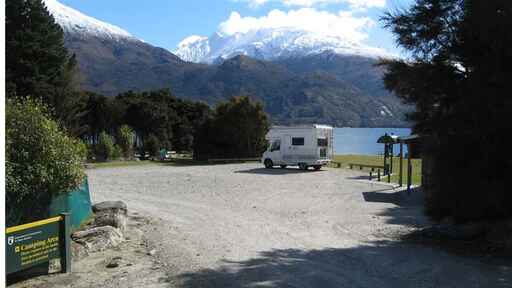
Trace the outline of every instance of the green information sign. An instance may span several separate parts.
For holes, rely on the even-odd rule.
[[[6,271],[8,275],[40,264],[49,262],[52,259],[60,258],[64,272],[69,271],[69,234],[68,221],[69,215],[63,213],[63,215],[35,222],[13,227],[6,228]]]

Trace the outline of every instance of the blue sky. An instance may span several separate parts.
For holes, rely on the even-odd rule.
[[[148,0],[144,1],[136,0],[59,0],[64,4],[80,11],[88,15],[121,27],[135,36],[155,45],[171,50],[175,49],[180,41],[191,35],[209,36],[219,30],[219,25],[229,19],[233,12],[237,12],[244,22],[268,16],[270,12],[276,9],[284,13],[288,13],[302,9],[309,9],[314,12],[310,15],[326,15],[335,18],[341,16],[340,12],[345,16],[335,24],[341,30],[346,29],[349,34],[351,29],[359,29],[359,34],[363,33],[367,38],[360,41],[371,46],[383,48],[393,53],[399,53],[395,46],[392,35],[381,27],[379,17],[389,9],[409,7],[413,0],[214,0],[210,1],[192,0]],[[322,19],[317,17],[316,19],[299,19],[306,25],[312,25]],[[364,18],[366,22],[365,27],[357,26]],[[235,25],[240,22],[227,21]],[[267,20],[271,21],[269,16]]]

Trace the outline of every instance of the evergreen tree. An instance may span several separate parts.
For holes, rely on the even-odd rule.
[[[99,134],[103,131],[109,131],[107,132],[117,131],[114,128],[116,120],[116,114],[113,108],[114,104],[105,96],[89,92],[85,92],[85,114],[81,118],[82,123],[86,128],[83,135],[91,144],[96,145],[99,140]]]
[[[243,96],[241,97],[233,97],[228,102],[220,103],[216,108],[212,118],[205,122],[198,131],[194,140],[194,157],[199,160],[211,158],[236,158],[259,157],[265,149],[266,143],[265,137],[269,127],[268,115],[264,112],[263,105],[259,102],[252,102],[249,97]]]
[[[435,188],[427,193],[427,213],[437,220],[451,215],[460,222],[486,218],[507,217],[512,215],[512,196],[506,189],[506,174],[512,167],[511,157],[507,156],[510,143],[507,133],[512,127],[509,115],[512,111],[512,101],[508,86],[512,73],[512,3],[507,0],[491,0],[487,1],[469,0],[419,0],[408,10],[388,14],[382,19],[396,36],[398,44],[410,52],[411,57],[406,60],[390,60],[383,63],[389,69],[384,78],[386,87],[408,102],[416,105],[416,111],[409,116],[415,123],[414,130],[426,137],[428,143],[426,153],[434,160],[432,180]]]
[[[80,128],[77,121],[80,108],[77,104],[79,100],[78,94],[77,63],[74,55],[69,55],[64,45],[64,35],[62,29],[48,12],[42,0],[6,0],[6,84],[8,97],[27,96],[40,100],[49,107],[55,118],[59,119],[71,132],[80,133]]]

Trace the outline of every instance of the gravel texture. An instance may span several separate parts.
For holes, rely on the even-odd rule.
[[[141,228],[153,254],[164,264],[166,276],[165,287],[512,287],[512,263],[506,261],[456,256],[435,248],[399,241],[399,236],[428,224],[422,213],[421,199],[418,195],[408,196],[402,191],[394,190],[390,186],[364,180],[364,175],[357,171],[324,168],[320,171],[300,171],[295,168],[281,169],[264,169],[261,164],[229,164],[223,165],[188,166],[156,165],[94,169],[88,171],[93,202],[112,200],[126,201],[129,210],[152,218],[152,224]]]

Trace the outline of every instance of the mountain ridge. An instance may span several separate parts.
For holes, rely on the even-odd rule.
[[[73,33],[77,35],[87,35],[108,38],[113,40],[138,41],[144,42],[123,29],[119,27],[84,14],[77,10],[63,4],[56,0],[43,0],[43,2],[52,16],[53,16],[56,21],[63,29],[66,33]]]
[[[340,55],[327,51],[315,55],[288,57],[272,61],[262,60],[239,54],[227,59],[218,59],[212,64],[207,64],[187,62],[165,49],[156,47],[132,36],[114,29],[102,22],[89,21],[87,25],[79,25],[82,29],[74,29],[74,23],[69,21],[61,23],[62,19],[74,20],[70,17],[57,17],[56,21],[64,27],[66,48],[76,55],[82,77],[81,83],[82,89],[110,96],[131,90],[136,91],[143,91],[169,88],[176,97],[200,101],[213,105],[226,100],[233,96],[246,95],[263,103],[274,124],[323,123],[339,126],[364,127],[401,127],[410,126],[402,119],[408,108],[395,97],[382,91],[381,73],[371,64],[377,61],[373,58]],[[339,69],[349,62],[350,69]],[[78,18],[79,24],[83,24],[83,18]],[[364,68],[363,71],[357,69],[358,65]],[[60,9],[65,12],[70,10]]]
[[[211,37],[193,35],[188,37],[181,41],[174,53],[181,58],[186,61],[198,63],[214,63],[220,59],[225,60],[237,55],[244,55],[263,60],[268,60],[273,61],[293,57],[299,57],[320,54],[326,52],[330,52],[342,55],[347,55],[360,56],[372,58],[389,58],[394,56],[382,49],[368,46],[346,40],[339,37],[323,35],[309,31],[299,29],[287,28],[266,28],[253,30],[243,33],[236,33],[232,35],[225,35],[216,31]]]

